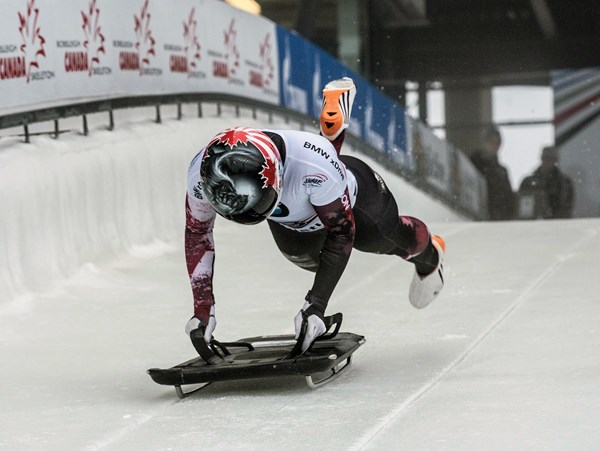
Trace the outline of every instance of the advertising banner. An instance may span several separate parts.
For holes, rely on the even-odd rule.
[[[561,170],[570,177],[574,184],[575,200],[573,215],[577,217],[600,217],[600,201],[598,195],[600,188],[600,67],[574,70],[561,70],[552,72],[552,85],[554,93],[555,125],[555,142],[559,151],[559,165]]]
[[[600,67],[574,70],[558,70],[551,73],[554,96],[554,105],[555,115],[554,119],[556,143],[563,143],[579,132],[600,116]]]
[[[442,193],[450,193],[452,190],[451,183],[452,151],[448,143],[440,139],[428,128],[425,125],[414,119],[408,118],[409,127],[410,153],[414,166],[414,170],[420,178],[435,188]]]
[[[50,57],[50,35],[53,28],[58,28],[54,14],[47,13],[56,5],[56,1],[45,2],[41,12],[34,0],[12,1],[5,0],[0,3],[2,10],[0,17],[0,109],[4,109],[43,102],[60,98],[60,94],[54,92],[56,84],[57,70],[61,62]]]
[[[275,104],[279,104],[278,55],[275,25],[264,18],[248,14],[215,0],[179,0],[175,2],[152,0],[134,0],[119,2],[104,0],[3,0],[0,18],[0,112],[12,112],[50,105],[110,97],[180,93],[226,93]]]
[[[407,151],[405,113],[401,107],[372,86],[368,81],[345,66],[326,52],[294,33],[277,26],[277,33],[279,53],[280,77],[280,104],[289,109],[318,118],[322,107],[322,89],[327,82],[346,76],[351,77],[358,88],[350,120],[349,131],[383,153],[387,154],[400,164],[407,164]]]

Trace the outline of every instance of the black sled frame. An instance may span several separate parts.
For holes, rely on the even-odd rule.
[[[339,333],[343,315],[339,313],[325,319],[329,330],[334,325],[334,332],[329,332],[318,338],[309,350],[300,355],[300,346],[305,330],[305,326],[298,341],[293,335],[264,336],[245,338],[235,342],[223,343],[213,339],[208,346],[200,333],[195,339],[192,335],[192,341],[200,356],[168,369],[153,368],[148,370],[149,375],[157,384],[174,386],[178,397],[184,398],[214,382],[223,381],[288,376],[304,376],[308,386],[313,389],[319,388],[336,378],[351,366],[353,352],[365,342],[365,337],[351,333]],[[199,388],[184,392],[182,385],[202,384]]]

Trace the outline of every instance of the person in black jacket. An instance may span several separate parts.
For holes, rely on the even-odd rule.
[[[492,127],[485,133],[483,149],[476,151],[471,157],[472,162],[481,173],[487,181],[488,201],[488,216],[490,220],[509,220],[514,218],[515,214],[515,197],[510,183],[507,169],[498,162],[498,152],[502,142],[500,133],[497,128]]]
[[[573,184],[570,178],[563,174],[558,167],[558,150],[553,146],[549,146],[542,149],[541,164],[533,173],[522,181],[519,191],[519,217],[526,219],[540,218],[544,219],[565,218],[571,218],[573,211],[574,193]]]

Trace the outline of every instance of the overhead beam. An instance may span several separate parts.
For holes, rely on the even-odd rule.
[[[422,26],[427,24],[425,9],[425,4],[423,0],[382,0],[374,3],[378,4],[384,8],[380,8],[380,20],[386,27],[395,28],[407,26]]]
[[[439,78],[431,77],[430,81],[436,81],[441,82],[441,87],[428,86],[428,90],[443,89],[470,88],[487,88],[496,86],[519,85],[525,85],[548,86],[550,83],[550,78],[549,71],[540,71],[536,72],[521,72],[505,73],[501,72],[482,76],[474,76],[468,73],[450,78]],[[376,84],[388,88],[397,88],[405,86],[406,80],[397,78],[379,78]]]
[[[557,33],[556,31],[557,27],[552,14],[548,5],[547,0],[529,0],[532,10],[545,38],[548,39],[554,39]],[[576,7],[575,5],[572,7]]]
[[[378,65],[374,66],[371,75],[372,79],[445,80],[467,76],[479,77],[499,73],[514,73],[545,72],[556,69],[571,68],[596,67],[600,65],[600,57],[596,49],[600,48],[600,35],[571,38],[562,37],[557,41],[550,41],[543,38],[505,41],[499,45],[497,41],[491,39],[460,46],[444,46],[435,39],[428,39],[428,35],[418,34],[419,40],[413,38],[404,32],[401,36],[395,36],[387,42],[383,40],[374,41],[373,61],[378,61]]]

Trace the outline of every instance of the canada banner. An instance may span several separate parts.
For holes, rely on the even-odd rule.
[[[226,93],[274,104],[279,104],[279,76],[275,25],[264,18],[248,14],[216,0],[179,0],[175,3],[156,0],[126,0],[119,2],[107,0],[1,0],[3,13],[0,18],[0,114],[84,101],[93,98],[180,93]]]
[[[49,36],[51,29],[49,17],[45,17],[36,0],[23,0],[21,1],[2,1],[3,14],[0,15],[0,95],[1,101],[0,106],[2,110],[38,101],[37,93],[48,89],[56,75],[56,66],[49,56]],[[43,96],[41,101],[46,100],[47,96]]]
[[[172,12],[170,5],[161,2],[161,28],[165,34],[161,36],[158,52],[163,53],[165,66],[163,70],[169,73],[170,77],[164,77],[165,87],[169,92],[184,92],[195,91],[225,93],[254,99],[275,104],[279,104],[277,53],[277,44],[274,24],[263,18],[249,14],[231,7],[223,2],[201,2],[188,0],[177,2],[177,10],[182,9],[182,14],[177,15]]]
[[[0,114],[82,102],[94,99],[169,94],[200,93],[227,94],[278,105],[317,117],[321,107],[323,85],[333,79],[351,75],[358,87],[355,103],[360,106],[353,110],[349,130],[406,168],[411,164],[407,148],[404,110],[333,57],[302,38],[260,16],[251,15],[218,0],[180,0],[173,2],[157,0],[1,0],[4,12],[0,17]]]

